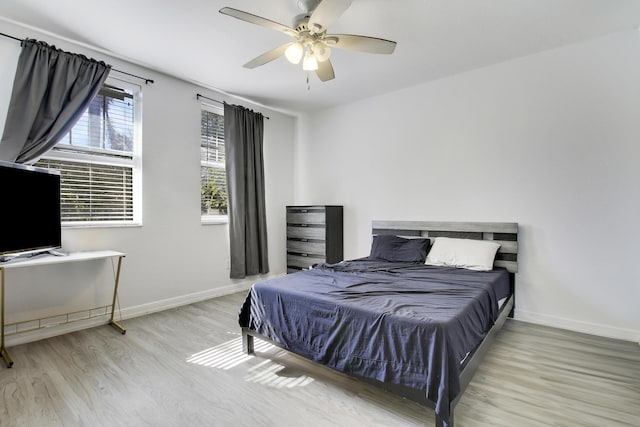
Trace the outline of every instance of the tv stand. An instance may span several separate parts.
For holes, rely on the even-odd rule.
[[[52,317],[61,317],[66,315],[66,321],[54,323],[58,325],[96,317],[110,315],[109,323],[122,334],[126,333],[125,328],[114,320],[115,308],[122,262],[126,254],[114,251],[106,250],[104,251],[80,252],[66,254],[54,251],[29,258],[13,259],[0,263],[0,354],[9,368],[13,366],[13,361],[9,355],[5,346],[5,334],[11,335],[41,329],[52,325],[43,324],[43,320]],[[71,262],[76,262],[101,259],[111,259],[113,263],[117,258],[117,269],[115,273],[113,299],[110,305],[82,310],[89,313],[88,316],[79,318],[75,315],[79,312],[65,313],[55,316],[48,316],[47,318],[33,319],[11,324],[5,324],[5,271],[17,268],[33,267]],[[25,330],[18,331],[18,324],[38,323],[36,327]],[[7,333],[5,329],[12,326],[16,328],[14,333]],[[91,314],[96,311],[99,314]]]

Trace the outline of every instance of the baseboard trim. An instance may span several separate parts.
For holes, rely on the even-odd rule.
[[[522,310],[516,308],[516,319],[526,322],[584,333],[599,336],[627,341],[638,343],[640,346],[640,331],[629,329],[612,327],[588,322],[578,321],[561,317]]]
[[[119,318],[121,313],[123,319],[129,319],[178,307],[206,300],[223,296],[242,291],[248,290],[255,281],[244,281],[239,283],[211,289],[204,291],[167,299],[122,309],[120,313],[116,313],[116,318]]]
[[[182,306],[243,291],[247,291],[256,280],[246,280],[228,285],[190,294],[180,296],[166,299],[131,307],[126,307],[116,313],[116,320],[129,319]],[[6,347],[13,346],[36,341],[98,326],[108,324],[110,315],[106,315],[61,325],[54,326],[20,334],[7,336],[5,338],[5,343]],[[259,280],[280,276],[280,274],[272,275],[261,276]]]

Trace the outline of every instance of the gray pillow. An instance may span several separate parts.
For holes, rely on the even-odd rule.
[[[411,262],[424,263],[426,258],[430,243],[429,238],[413,238],[409,239],[393,235],[374,235],[372,243],[371,252],[369,258],[389,261],[394,262]]]

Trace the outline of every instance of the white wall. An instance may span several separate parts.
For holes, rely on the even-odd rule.
[[[346,259],[369,254],[371,220],[517,221],[520,225],[520,246],[516,314],[518,319],[635,341],[640,340],[640,275],[637,246],[640,234],[640,43],[638,32],[631,31],[538,54],[314,114],[299,120],[299,144],[296,148],[296,203],[345,204],[345,255]]]
[[[227,265],[229,240],[227,225],[201,225],[199,201],[200,175],[200,103],[196,98],[196,93],[246,106],[270,117],[265,123],[264,147],[270,274],[280,274],[285,272],[285,206],[293,202],[293,150],[295,134],[295,118],[232,98],[97,52],[0,21],[0,31],[18,37],[38,38],[65,50],[81,53],[112,64],[114,68],[156,80],[154,84],[143,85],[143,225],[139,227],[78,228],[63,229],[63,250],[68,251],[111,249],[126,253],[121,277],[120,304],[125,317],[156,310],[247,288],[256,277],[243,281],[230,281]],[[82,308],[87,301],[97,304],[106,294],[108,303],[112,272],[110,264],[95,262],[84,265],[68,265],[20,271],[7,271],[7,322],[19,321],[35,316]],[[4,123],[20,46],[17,41],[0,36],[0,123]],[[30,340],[28,335],[8,337],[9,344]]]

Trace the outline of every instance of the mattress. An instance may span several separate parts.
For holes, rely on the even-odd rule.
[[[436,413],[446,421],[449,417],[449,404],[460,391],[460,363],[482,340],[499,315],[499,300],[509,296],[509,277],[505,269],[483,272],[410,263],[393,263],[376,260],[362,259],[333,264],[320,264],[312,269],[256,283],[252,287],[240,311],[239,320],[241,326],[249,328],[293,352],[342,372],[424,391],[427,398],[435,403]]]

